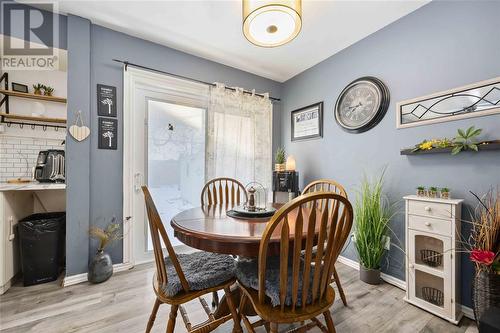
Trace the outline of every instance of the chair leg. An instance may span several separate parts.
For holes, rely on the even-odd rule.
[[[241,296],[239,308],[239,312],[242,319],[245,327],[246,327],[247,331],[251,333],[255,333],[255,331],[252,325],[249,321],[248,319],[242,311],[244,308],[246,304],[246,300],[247,296],[246,295],[242,290],[241,295]]]
[[[328,330],[329,333],[336,333],[336,332],[332,317],[331,318],[331,313],[328,311],[327,311],[323,313]]]
[[[148,333],[150,332],[153,326],[156,316],[158,309],[161,303],[158,298],[155,301],[153,308],[153,309],[149,318],[149,320],[147,324],[147,327],[145,332]]]
[[[335,282],[337,286],[341,299],[345,307],[346,305],[347,307],[347,303],[345,295],[337,272],[335,268],[336,267],[333,267],[333,271]]]
[[[168,321],[166,333],[173,333],[174,331],[176,320],[177,313],[179,306],[177,305],[171,305],[171,308]]]
[[[271,329],[271,333],[278,333],[278,324],[276,323],[270,323]]]
[[[232,315],[234,323],[233,330],[233,332],[238,333],[242,333],[242,329],[240,323],[240,317],[233,302],[230,287],[225,287],[224,290],[226,298],[227,303]]]
[[[219,299],[217,291],[215,291],[211,294],[213,295],[212,300],[212,307],[215,308],[219,306]]]

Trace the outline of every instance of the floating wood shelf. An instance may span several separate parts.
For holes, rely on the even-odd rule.
[[[37,117],[21,115],[10,114],[4,113],[0,113],[0,116],[8,119],[17,120],[24,120],[31,121],[44,122],[53,123],[66,124],[66,119],[62,118],[57,118],[41,117]]]
[[[423,150],[413,151],[414,148],[403,149],[400,151],[400,155],[423,155],[427,154],[446,153],[451,154],[452,146],[447,148],[434,148],[430,150]],[[493,141],[485,141],[477,144],[479,151],[496,150],[500,150],[500,140],[495,140]]]
[[[67,99],[66,98],[51,96],[39,95],[31,93],[26,93],[9,90],[4,89],[0,89],[0,93],[5,95],[22,98],[30,99],[34,99],[43,101],[47,101],[61,103],[66,103]]]

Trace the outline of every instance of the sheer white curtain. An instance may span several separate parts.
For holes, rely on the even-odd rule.
[[[239,180],[245,185],[250,182],[255,181],[261,183],[269,193],[271,189],[272,161],[272,104],[267,93],[266,97],[244,94],[242,89],[238,88],[234,91],[227,89],[221,84],[217,83],[215,87],[211,88],[207,124],[207,135],[206,170],[207,180],[217,177],[231,177]]]

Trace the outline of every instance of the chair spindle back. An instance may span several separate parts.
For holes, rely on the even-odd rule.
[[[201,192],[201,206],[222,204],[239,205],[245,203],[247,200],[247,194],[245,188],[238,180],[225,177],[220,178],[215,178],[206,183]]]
[[[157,279],[159,284],[162,285],[166,284],[168,280],[164,258],[160,239],[162,239],[166,247],[170,260],[171,260],[178,275],[183,288],[185,292],[189,292],[189,286],[170,241],[163,224],[147,186],[141,186],[145,197],[145,202],[153,245],[157,274]]]
[[[320,191],[327,192],[332,192],[348,198],[347,193],[344,187],[340,184],[333,180],[327,179],[319,179],[308,184],[303,190],[302,194],[312,193]],[[321,205],[319,208],[322,209]]]
[[[311,284],[312,304],[319,302],[324,298],[333,273],[334,265],[341,250],[350,232],[353,220],[353,211],[350,202],[343,196],[330,192],[315,192],[300,196],[289,202],[277,211],[268,223],[260,243],[258,263],[259,271],[258,279],[259,285],[259,302],[265,302],[266,265],[267,261],[269,244],[273,234],[280,239],[280,273],[279,284],[281,311],[285,310],[285,301],[289,286],[288,281],[288,274],[289,260],[292,260],[291,267],[292,271],[291,280],[291,303],[292,311],[297,308],[306,306],[309,289]],[[299,284],[300,273],[302,275],[302,286],[301,302],[298,302]],[[317,245],[317,252],[313,257],[313,249]],[[301,258],[301,251],[304,250],[303,262]],[[313,274],[311,282],[311,271],[315,267]]]

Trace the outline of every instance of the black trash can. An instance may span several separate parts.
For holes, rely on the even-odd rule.
[[[55,212],[53,213],[41,213],[31,215],[19,221],[18,228],[20,243],[20,255],[24,286],[28,286],[56,280],[64,265],[65,249],[65,212]]]

